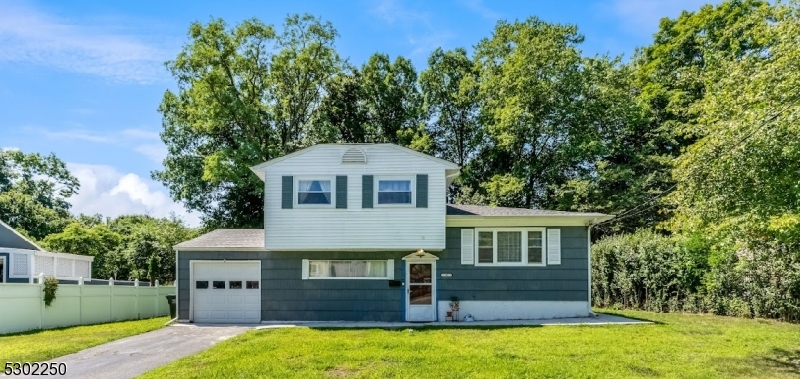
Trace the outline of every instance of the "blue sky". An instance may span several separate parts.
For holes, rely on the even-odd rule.
[[[0,148],[16,148],[26,152],[56,153],[81,181],[81,193],[72,199],[74,213],[101,213],[109,217],[127,213],[146,213],[160,217],[175,212],[195,226],[199,218],[171,200],[165,188],[150,179],[150,172],[160,168],[166,149],[158,137],[162,122],[157,109],[165,90],[176,88],[162,63],[175,56],[186,41],[188,23],[220,16],[231,25],[253,17],[278,27],[288,13],[311,13],[333,23],[339,33],[337,51],[358,66],[375,52],[410,57],[418,71],[424,69],[428,54],[435,48],[473,47],[483,37],[488,37],[498,20],[524,19],[532,15],[552,22],[576,24],[585,37],[584,53],[631,56],[637,46],[649,44],[662,16],[675,17],[684,9],[695,10],[708,1],[686,0],[532,1],[449,0],[443,1],[389,0],[363,1],[162,1],[20,1],[0,0]]]

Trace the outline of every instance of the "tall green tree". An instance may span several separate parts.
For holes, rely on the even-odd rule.
[[[368,130],[375,134],[366,139],[375,142],[386,142],[407,145],[411,144],[413,137],[413,132],[418,129],[422,120],[422,102],[417,81],[417,73],[410,60],[400,56],[392,62],[387,54],[373,54],[363,66],[361,70],[362,87],[365,98],[365,104],[369,126]],[[408,137],[407,131],[412,131],[412,139]]]
[[[294,15],[287,18],[280,33],[257,20],[246,20],[230,30],[223,20],[215,19],[207,24],[193,23],[189,29],[189,42],[173,61],[166,63],[178,83],[178,92],[167,91],[159,108],[162,114],[164,129],[161,136],[168,149],[163,170],[153,172],[153,177],[165,185],[174,199],[182,202],[190,209],[202,213],[204,222],[210,227],[258,227],[263,225],[263,183],[248,170],[250,166],[281,156],[312,143],[313,129],[310,123],[322,97],[324,84],[341,71],[341,61],[334,47],[336,32],[331,24],[308,15]]]
[[[65,163],[52,154],[45,156],[35,153],[26,154],[17,150],[0,150],[0,218],[12,227],[19,230],[37,240],[41,240],[49,234],[59,232],[70,222],[70,204],[67,199],[78,192],[79,182],[67,169]]]
[[[475,154],[483,136],[479,117],[478,71],[464,49],[460,48],[447,52],[438,47],[428,58],[428,68],[420,74],[419,80],[424,103],[424,112],[429,119],[428,130],[434,145],[434,149],[439,157],[453,162],[463,167]]]
[[[721,52],[709,55],[705,85],[709,92],[692,109],[697,115],[697,128],[703,130],[702,135],[679,157],[673,173],[679,184],[671,199],[677,206],[676,228],[690,230],[723,228],[742,223],[769,223],[768,219],[800,218],[800,132],[800,97],[795,89],[800,85],[800,49],[796,40],[800,32],[800,7],[796,1],[787,6],[779,5],[772,9],[776,20],[766,27],[765,31],[769,46],[752,54],[733,56]],[[762,17],[752,14],[745,22],[756,24],[762,22]]]
[[[325,89],[326,93],[321,102],[316,121],[319,125],[317,129],[318,139],[327,142],[362,143],[375,142],[379,132],[371,129],[372,125],[369,121],[366,105],[366,97],[363,82],[363,77],[357,68],[349,68],[348,70],[334,76],[326,85]]]
[[[491,37],[481,40],[477,46],[475,60],[480,70],[480,93],[483,101],[481,112],[492,145],[480,153],[491,151],[486,157],[493,160],[484,165],[480,187],[490,203],[507,206],[534,207],[545,208],[554,205],[554,190],[579,174],[596,156],[598,138],[594,116],[583,111],[586,97],[585,75],[582,69],[584,62],[578,46],[584,40],[574,25],[551,24],[533,17],[523,21],[498,23]]]
[[[116,250],[121,246],[122,236],[105,225],[85,226],[81,222],[73,221],[61,232],[48,235],[42,242],[42,246],[50,251],[81,255],[87,255],[95,257],[92,266],[92,276],[96,278],[119,278],[119,269],[116,264],[111,258]]]

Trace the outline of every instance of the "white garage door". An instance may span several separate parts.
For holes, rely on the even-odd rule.
[[[193,321],[199,323],[257,323],[261,321],[261,268],[260,262],[244,262],[228,261],[226,262],[193,262],[192,286],[193,298]]]

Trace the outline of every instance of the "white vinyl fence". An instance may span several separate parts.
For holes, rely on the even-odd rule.
[[[149,287],[110,285],[59,284],[55,298],[49,307],[45,307],[43,299],[43,286],[39,284],[18,284],[6,283],[0,285],[0,334],[24,331],[35,329],[47,329],[59,327],[102,323],[116,321],[155,317],[169,314],[169,307],[165,295],[175,295],[175,287]]]

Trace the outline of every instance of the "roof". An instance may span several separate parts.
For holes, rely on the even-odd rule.
[[[456,171],[460,169],[458,165],[452,162],[425,154],[409,148],[390,143],[331,143],[327,144],[317,144],[271,160],[270,160],[249,168],[263,180],[263,171],[266,167],[285,160],[305,153],[315,149],[323,147],[338,146],[387,146],[407,152],[430,160],[438,163],[446,167],[447,169]]]
[[[174,246],[175,250],[190,250],[200,248],[206,250],[218,248],[225,249],[260,250],[264,248],[265,236],[264,229],[217,229],[193,239]]]
[[[447,204],[447,216],[473,216],[504,217],[559,216],[592,217],[609,217],[605,214],[599,213],[572,212],[549,210],[517,208],[471,205],[465,205]]]
[[[45,251],[34,242],[20,233],[10,226],[1,220],[0,221],[0,247],[23,249]]]

